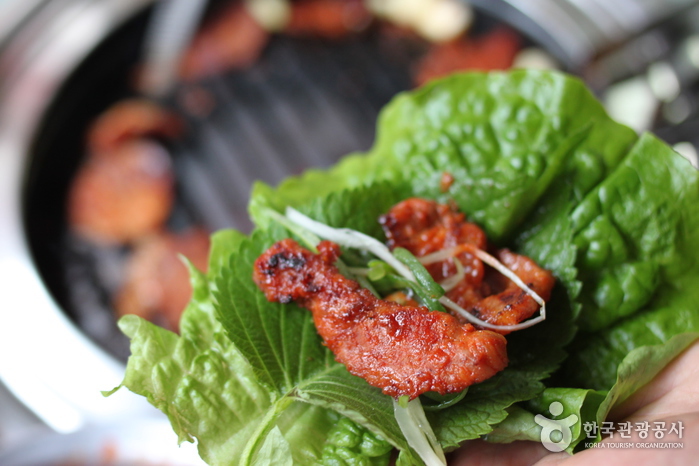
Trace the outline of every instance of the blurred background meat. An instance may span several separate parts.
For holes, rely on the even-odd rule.
[[[127,99],[116,103],[97,118],[87,132],[86,143],[88,152],[95,154],[101,154],[108,153],[118,148],[122,144],[137,138],[174,138],[180,135],[184,128],[182,120],[174,114],[153,102],[143,99]]]
[[[416,65],[415,78],[416,85],[422,85],[429,81],[455,72],[471,70],[483,71],[500,70],[505,70],[511,67],[522,45],[522,37],[503,25],[479,37],[459,37],[446,43],[433,45],[427,53]]]
[[[193,80],[225,71],[229,69],[249,66],[256,60],[269,39],[269,33],[255,20],[242,2],[230,2],[219,10],[215,16],[206,21],[183,58],[181,66],[181,77],[186,80]]]
[[[162,232],[144,238],[135,245],[133,252],[125,267],[125,282],[115,299],[115,307],[118,315],[135,314],[173,331],[178,331],[180,316],[190,299],[192,291],[189,279],[189,271],[182,260],[184,256],[198,269],[205,272],[207,268],[209,249],[209,233],[201,228],[193,228],[181,233]]]
[[[283,32],[293,35],[321,37],[331,39],[338,39],[354,33],[362,32],[372,22],[372,15],[361,0],[301,0],[292,4],[290,19]]]
[[[68,201],[69,222],[74,230],[90,240],[104,244],[116,244],[133,242],[143,236],[159,230],[170,215],[174,197],[174,176],[169,156],[157,143],[135,139],[109,151],[91,154],[76,175],[70,190]]]

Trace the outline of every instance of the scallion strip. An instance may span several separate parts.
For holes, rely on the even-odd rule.
[[[403,263],[396,259],[388,248],[379,241],[372,237],[357,231],[345,228],[334,228],[314,220],[310,218],[291,207],[286,207],[286,217],[293,222],[322,238],[332,241],[342,246],[367,250],[390,265],[401,275],[410,280],[414,280],[413,274]]]
[[[415,281],[421,285],[430,295],[433,299],[437,299],[445,294],[444,289],[438,284],[434,280],[427,270],[411,252],[406,249],[398,247],[393,250],[393,255],[408,267],[415,277]]]
[[[426,466],[446,466],[446,459],[443,451],[426,417],[419,398],[415,398],[407,404],[407,407],[403,407],[393,398],[394,411],[394,415],[398,424],[408,443],[418,454],[424,462]]]

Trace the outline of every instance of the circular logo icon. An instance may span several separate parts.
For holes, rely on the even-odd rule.
[[[535,416],[535,422],[542,427],[540,438],[543,445],[546,449],[552,452],[560,452],[566,450],[572,441],[572,435],[571,428],[578,420],[578,415],[572,414],[563,419],[557,420],[547,418],[541,414]],[[549,411],[553,418],[560,416],[564,409],[562,403],[555,401],[549,405]],[[555,442],[552,438],[552,433],[559,432],[560,439]]]

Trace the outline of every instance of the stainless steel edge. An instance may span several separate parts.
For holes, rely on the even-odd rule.
[[[47,0],[0,0],[0,49],[23,25]]]
[[[595,28],[585,19],[579,20],[571,14],[575,12],[566,1],[552,0],[468,0],[474,6],[508,23],[517,25],[520,30],[551,53],[567,70],[576,70],[583,66],[594,54],[596,47],[594,35],[590,30]]]
[[[10,391],[54,430],[61,432],[71,432],[90,424],[141,414],[150,415],[155,411],[143,399],[123,390],[110,398],[104,398],[100,392],[114,387],[121,382],[124,371],[123,365],[92,342],[68,319],[46,289],[30,256],[22,219],[22,190],[29,159],[29,151],[42,117],[59,87],[82,60],[115,27],[149,4],[153,0],[60,0],[47,5],[26,23],[7,46],[0,67],[0,377]]]
[[[150,419],[124,420],[96,426],[69,434],[46,433],[36,436],[13,448],[0,452],[0,463],[4,466],[28,466],[62,464],[101,465],[152,465],[189,466],[202,466],[206,464],[200,459],[195,445],[186,443],[177,448],[177,436],[167,419]]]
[[[697,0],[620,0],[612,2],[605,0],[468,0],[475,6],[494,15],[498,18],[517,25],[519,29],[554,55],[568,70],[579,71],[601,52],[625,42],[652,26],[697,4]]]

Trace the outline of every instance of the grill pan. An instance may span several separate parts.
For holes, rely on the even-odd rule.
[[[256,179],[275,185],[285,177],[312,167],[327,167],[347,153],[369,149],[373,141],[377,114],[396,93],[411,88],[411,66],[423,50],[414,44],[391,40],[374,31],[337,41],[274,36],[259,59],[252,67],[215,76],[182,86],[163,105],[173,108],[188,121],[188,131],[177,140],[163,141],[172,156],[177,181],[176,202],[167,228],[178,231],[197,224],[211,231],[223,228],[252,229],[246,209],[252,184]],[[85,60],[58,93],[45,118],[34,147],[25,192],[25,219],[31,251],[46,285],[62,309],[96,344],[123,361],[128,355],[128,341],[117,328],[110,300],[121,284],[121,274],[128,251],[122,247],[95,246],[72,233],[66,219],[66,198],[70,183],[84,155],[83,137],[90,122],[114,102],[132,95],[131,86],[149,16],[145,11],[116,31]],[[192,90],[206,93],[215,103],[212,112],[204,118],[189,114],[177,104],[177,95]],[[486,29],[490,23],[483,20],[480,27]]]

